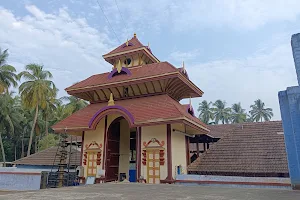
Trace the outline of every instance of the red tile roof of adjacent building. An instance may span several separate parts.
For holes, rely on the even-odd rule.
[[[60,157],[58,155],[61,149],[61,147],[54,146],[47,149],[43,150],[31,155],[17,160],[13,162],[13,164],[20,165],[32,165],[45,166],[49,166],[58,165],[60,161]],[[70,160],[70,165],[76,165],[76,166],[80,165],[81,159],[80,161],[81,156],[81,152],[79,151],[74,147],[73,146],[70,153],[70,147],[69,145],[66,149],[68,153],[67,154],[66,163],[69,163],[69,158]]]
[[[67,88],[66,87],[66,91],[72,90],[80,88],[89,87],[95,86],[103,84],[114,83],[121,81],[128,81],[143,78],[149,77],[153,76],[166,75],[173,72],[173,73],[178,72],[178,69],[169,63],[167,62],[159,62],[161,63],[156,63],[144,65],[128,68],[130,70],[131,74],[132,75],[126,75],[126,74],[115,76],[111,79],[108,79],[109,71],[108,73],[98,74],[92,76],[71,86]]]
[[[103,56],[106,56],[112,54],[123,52],[123,51],[127,51],[135,49],[142,47],[144,47],[144,45],[140,42],[136,36],[133,37],[133,38],[128,41],[129,46],[126,46],[126,42],[121,45],[108,53]]]
[[[279,174],[286,176],[288,173],[288,169],[285,145],[282,125],[282,121],[272,121],[270,122],[266,122],[234,124],[234,128],[230,130],[227,134],[223,135],[219,141],[215,143],[203,154],[188,167],[188,171],[193,174],[214,175],[254,176],[280,176]],[[228,126],[224,125],[217,125],[214,129],[220,129],[220,132],[228,131]],[[214,126],[213,125],[208,127],[210,128]],[[226,127],[223,130],[222,126]]]
[[[186,110],[181,104],[174,100],[168,95],[156,95],[158,96],[153,96],[131,99],[115,101],[115,105],[121,106],[130,112],[134,119],[134,124],[143,125],[149,125],[161,122],[165,123],[168,121],[177,120],[181,120],[184,118],[189,120],[198,127],[206,133],[208,132],[206,125],[197,118],[189,114]],[[59,122],[52,127],[54,130],[73,129],[89,129],[89,125],[90,121],[97,112],[101,109],[107,106],[107,103],[99,103],[95,104],[92,104],[81,110],[75,113],[63,120]]]

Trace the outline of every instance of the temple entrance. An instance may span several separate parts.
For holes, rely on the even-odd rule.
[[[136,128],[130,128],[127,121],[123,117],[119,117],[113,121],[110,125],[108,129],[107,136],[107,140],[105,168],[105,178],[106,182],[117,181],[123,181],[125,178],[131,182],[136,182],[136,142],[135,138],[136,132]]]
[[[111,124],[109,129],[108,132],[107,144],[108,144],[107,148],[106,165],[106,181],[110,182],[111,181],[116,181],[118,180],[119,168],[120,145],[120,120],[116,121]]]

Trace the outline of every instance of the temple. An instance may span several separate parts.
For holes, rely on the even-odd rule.
[[[200,97],[204,94],[190,79],[184,66],[177,68],[167,62],[160,62],[152,52],[149,46],[142,45],[135,34],[131,39],[102,57],[113,66],[109,72],[92,76],[67,88],[67,93],[90,102],[88,106],[56,124],[52,127],[56,133],[66,133],[72,135],[82,136],[81,163],[84,169],[83,178],[94,177],[105,182],[121,180],[125,178],[131,181],[144,181],[148,183],[173,183],[175,174],[179,173],[187,173],[187,167],[190,163],[189,138],[197,135],[209,133],[208,127],[195,116],[191,103],[184,105],[179,103],[182,99]]]

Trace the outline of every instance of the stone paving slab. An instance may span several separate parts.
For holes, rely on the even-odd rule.
[[[70,200],[92,200],[96,199],[107,200],[183,200],[197,200],[195,199],[204,200],[300,200],[300,191],[295,191],[283,189],[255,189],[233,188],[223,188],[203,186],[164,185],[159,185],[114,183],[108,183],[106,184],[101,184],[85,186],[71,187],[52,189],[48,189],[36,191],[20,192],[0,195],[0,200],[63,200],[61,199]]]

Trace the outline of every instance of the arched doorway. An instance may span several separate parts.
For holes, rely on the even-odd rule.
[[[106,178],[105,178],[107,182],[114,181],[118,180],[119,168],[120,145],[120,120],[123,118],[118,118],[113,121],[109,127],[107,135],[107,139],[106,156],[106,165],[105,174]]]
[[[128,180],[130,177],[136,179],[130,175],[131,170],[132,162],[136,160],[133,155],[136,148],[136,139],[135,141],[136,128],[130,128],[127,120],[123,117],[119,117],[114,120],[110,123],[107,133],[106,146],[105,169],[105,178],[106,182],[116,181],[122,179],[120,176],[124,177]]]

